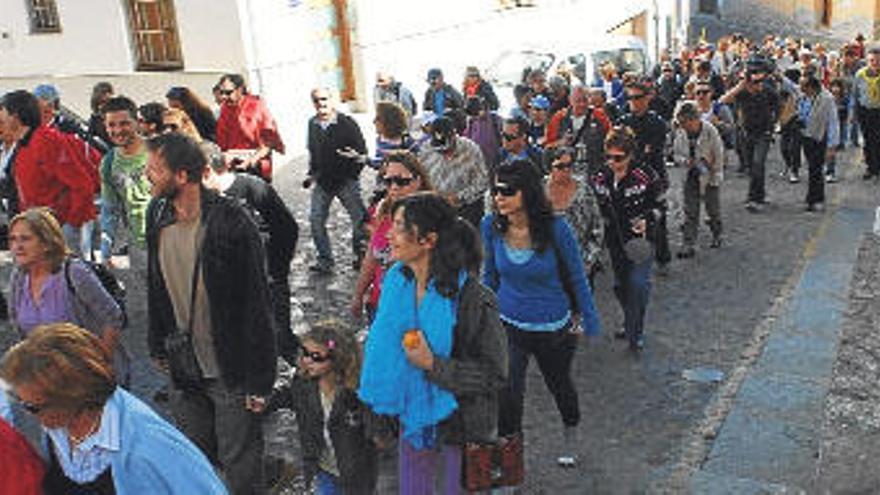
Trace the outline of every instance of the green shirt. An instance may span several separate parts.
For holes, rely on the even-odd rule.
[[[103,158],[101,166],[101,188],[102,200],[115,206],[116,211],[124,214],[132,235],[139,245],[143,246],[145,242],[146,210],[151,197],[150,192],[150,185],[145,174],[145,169],[147,158],[147,153],[145,148],[133,155],[129,156],[124,155],[119,148],[115,148]]]

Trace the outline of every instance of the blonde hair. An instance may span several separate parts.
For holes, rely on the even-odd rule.
[[[14,387],[21,385],[36,386],[43,394],[47,404],[60,409],[71,411],[101,408],[114,391],[116,386],[111,357],[96,335],[69,323],[57,323],[37,327],[26,339],[9,349],[0,362],[0,377]]]
[[[65,242],[63,232],[60,224],[49,208],[43,207],[34,207],[17,214],[9,223],[10,233],[14,226],[20,222],[24,222],[37,238],[46,248],[45,256],[49,263],[52,272],[57,271],[70,252]]]
[[[313,324],[310,330],[302,337],[302,341],[310,341],[325,347],[332,358],[332,368],[337,377],[337,383],[342,387],[351,391],[356,391],[359,384],[359,377],[362,359],[360,347],[355,340],[353,332],[342,321],[335,319],[326,319]]]
[[[184,110],[176,108],[168,108],[163,113],[163,127],[165,118],[172,118],[180,123],[177,131],[193,139],[197,142],[202,142],[203,138],[190,117]]]

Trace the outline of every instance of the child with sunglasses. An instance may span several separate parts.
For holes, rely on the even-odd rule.
[[[341,493],[350,494],[375,494],[378,471],[376,444],[371,436],[377,422],[369,410],[357,397],[361,360],[360,349],[351,332],[339,321],[327,320],[314,324],[301,341],[301,353],[297,375],[287,384],[274,392],[268,409],[289,408],[295,412],[299,430],[303,468],[307,482],[315,485],[317,495]]]

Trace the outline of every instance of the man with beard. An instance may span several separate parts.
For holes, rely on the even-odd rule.
[[[114,147],[103,158],[100,166],[101,184],[101,260],[112,267],[111,257],[120,222],[127,227],[130,267],[134,270],[146,270],[146,260],[143,248],[145,237],[145,215],[150,198],[149,185],[144,173],[147,157],[147,151],[143,139],[138,133],[137,106],[130,98],[119,96],[110,99],[103,107],[104,125]]]
[[[149,348],[156,365],[169,373],[176,390],[172,410],[182,430],[224,474],[231,494],[263,494],[265,490],[262,468],[263,446],[261,415],[275,378],[276,356],[274,325],[268,292],[263,245],[256,225],[242,206],[235,200],[205,189],[201,184],[207,159],[198,144],[190,138],[178,133],[167,133],[147,141],[148,154],[147,173],[153,198],[147,216]]]

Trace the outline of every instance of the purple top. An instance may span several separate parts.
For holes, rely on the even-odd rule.
[[[61,271],[48,276],[41,289],[40,302],[36,302],[32,296],[30,275],[25,275],[23,280],[24,288],[21,292],[15,310],[17,317],[17,323],[22,334],[26,336],[36,327],[45,324],[71,321],[75,319],[67,311],[67,303],[68,291]]]

